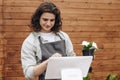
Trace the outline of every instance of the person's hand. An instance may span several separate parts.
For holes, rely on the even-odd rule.
[[[63,56],[59,53],[55,53],[50,57],[61,57]]]
[[[59,53],[54,53],[51,57],[47,59],[46,61],[48,64],[49,59],[52,57],[61,57],[63,56]]]

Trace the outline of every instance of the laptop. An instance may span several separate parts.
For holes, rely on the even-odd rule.
[[[74,57],[51,57],[48,62],[48,65],[46,70],[45,79],[61,79],[61,71],[64,69],[71,69],[69,68],[74,69],[80,69],[82,73],[82,76],[85,77],[87,76],[89,68],[92,62],[93,57],[91,56],[76,56]]]

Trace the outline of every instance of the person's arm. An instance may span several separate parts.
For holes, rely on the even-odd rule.
[[[39,64],[35,66],[34,65],[33,71],[35,76],[39,76],[41,74],[46,70],[49,59],[46,60]],[[54,53],[51,57],[61,57],[62,55],[58,53]]]
[[[67,55],[70,56],[76,56],[76,53],[74,52],[73,45],[71,41],[71,40],[67,34],[66,36],[66,46],[69,46],[65,49],[67,49]]]
[[[27,80],[32,80],[34,77],[33,69],[34,67],[37,63],[35,53],[33,49],[32,39],[30,43],[30,40],[25,40],[22,45],[21,52],[21,61],[24,74]]]
[[[46,69],[47,68],[48,60],[46,60],[41,63],[33,67],[33,71],[35,76],[36,77],[43,73]]]
[[[25,40],[23,43],[21,50],[21,58],[22,66],[24,73],[25,76],[27,80],[31,80],[35,78],[36,77],[37,77],[45,71],[47,67],[48,60],[44,61],[43,62],[38,64],[36,58],[36,53],[34,49],[33,42],[28,40]]]

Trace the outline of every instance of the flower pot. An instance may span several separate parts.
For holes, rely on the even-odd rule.
[[[93,56],[93,60],[94,58],[94,50],[96,49],[90,49],[88,50],[82,50],[83,57],[84,56]],[[92,71],[92,67],[90,65],[89,72],[90,74]]]
[[[82,50],[83,57],[84,56],[93,56],[93,60],[94,58],[94,50],[96,49],[90,49],[88,50]]]

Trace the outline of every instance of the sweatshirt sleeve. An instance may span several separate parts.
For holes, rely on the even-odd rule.
[[[24,74],[27,79],[30,80],[34,78],[33,67],[34,66],[36,65],[36,58],[34,49],[33,44],[34,43],[30,42],[32,40],[25,40],[22,45],[21,52],[21,61]]]

